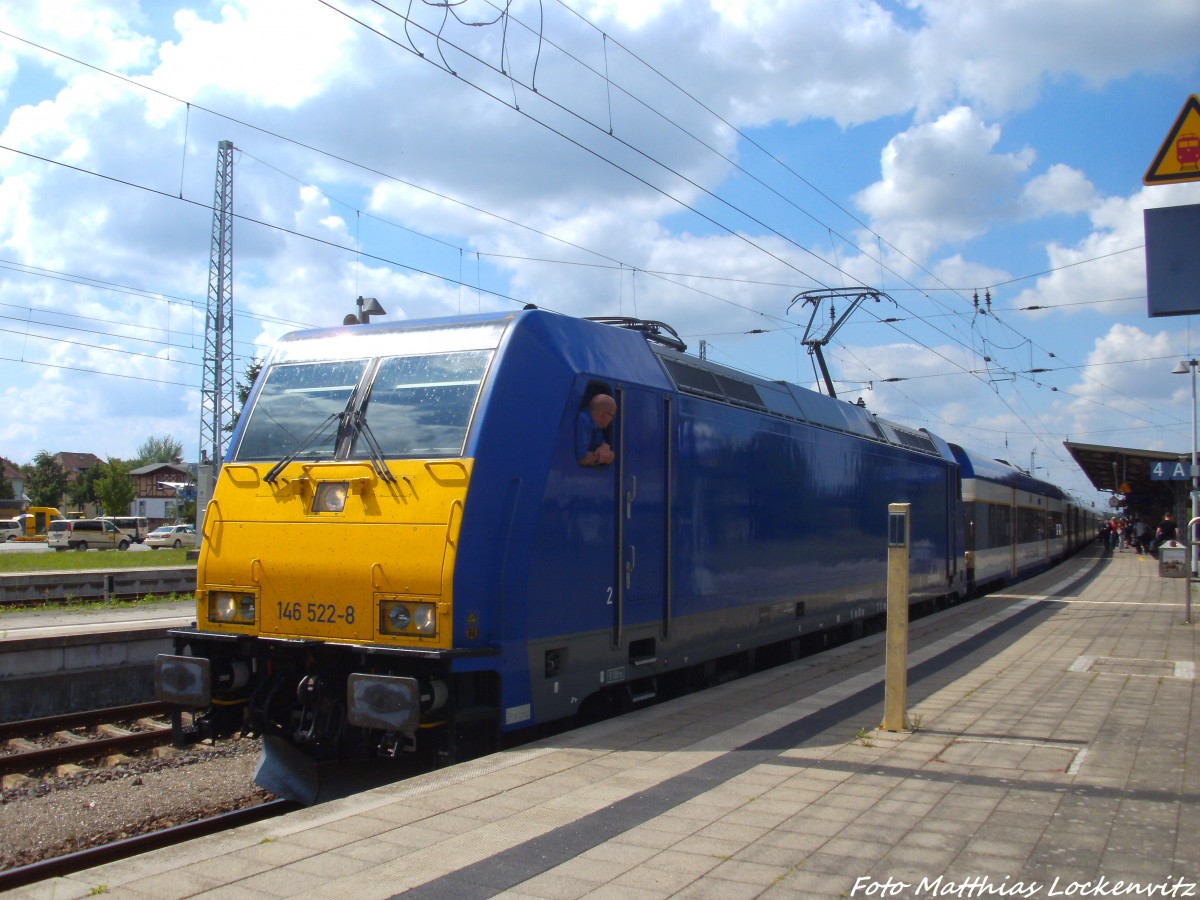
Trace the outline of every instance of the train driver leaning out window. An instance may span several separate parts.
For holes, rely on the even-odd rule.
[[[609,444],[605,431],[611,423],[617,411],[616,401],[608,394],[596,394],[578,416],[576,430],[576,457],[581,466],[600,466],[610,464],[615,459],[615,455]]]

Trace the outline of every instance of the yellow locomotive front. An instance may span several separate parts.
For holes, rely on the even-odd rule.
[[[439,713],[447,699],[446,668],[437,662],[453,645],[453,579],[457,541],[473,465],[465,447],[486,374],[503,332],[504,321],[341,329],[291,335],[277,347],[255,386],[204,515],[198,568],[196,628],[175,631],[176,651],[155,662],[158,697],[194,711],[196,737],[220,737],[238,731],[265,736],[318,759],[415,748],[418,731],[445,723]]]
[[[285,639],[449,648],[452,579],[457,531],[471,469],[470,459],[448,461],[381,460],[377,468],[363,461],[293,462],[275,472],[267,464],[232,462],[223,467],[205,518],[198,572],[198,628],[216,633],[244,634]]]

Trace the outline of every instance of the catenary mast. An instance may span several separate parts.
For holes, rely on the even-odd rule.
[[[197,531],[202,535],[204,513],[223,459],[228,430],[232,426],[234,404],[233,339],[232,240],[233,145],[230,140],[219,141],[213,208],[213,222],[205,335],[201,411],[199,465],[197,475]]]

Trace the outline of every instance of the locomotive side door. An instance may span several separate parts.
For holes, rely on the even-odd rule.
[[[633,386],[617,385],[618,419],[616,457],[616,517],[615,602],[612,644],[617,649],[629,639],[629,630],[652,622],[661,623],[660,636],[665,637],[669,622],[669,451],[668,440],[670,412],[669,395]],[[639,635],[645,635],[645,629],[638,628]]]

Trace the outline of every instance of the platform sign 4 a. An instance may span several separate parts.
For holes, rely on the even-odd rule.
[[[1163,481],[1190,480],[1192,476],[1192,467],[1190,462],[1180,461],[1173,462],[1165,461],[1158,461],[1151,466],[1150,473],[1152,481]]]
[[[1176,183],[1200,180],[1200,98],[1193,94],[1188,98],[1143,179],[1145,185]]]

